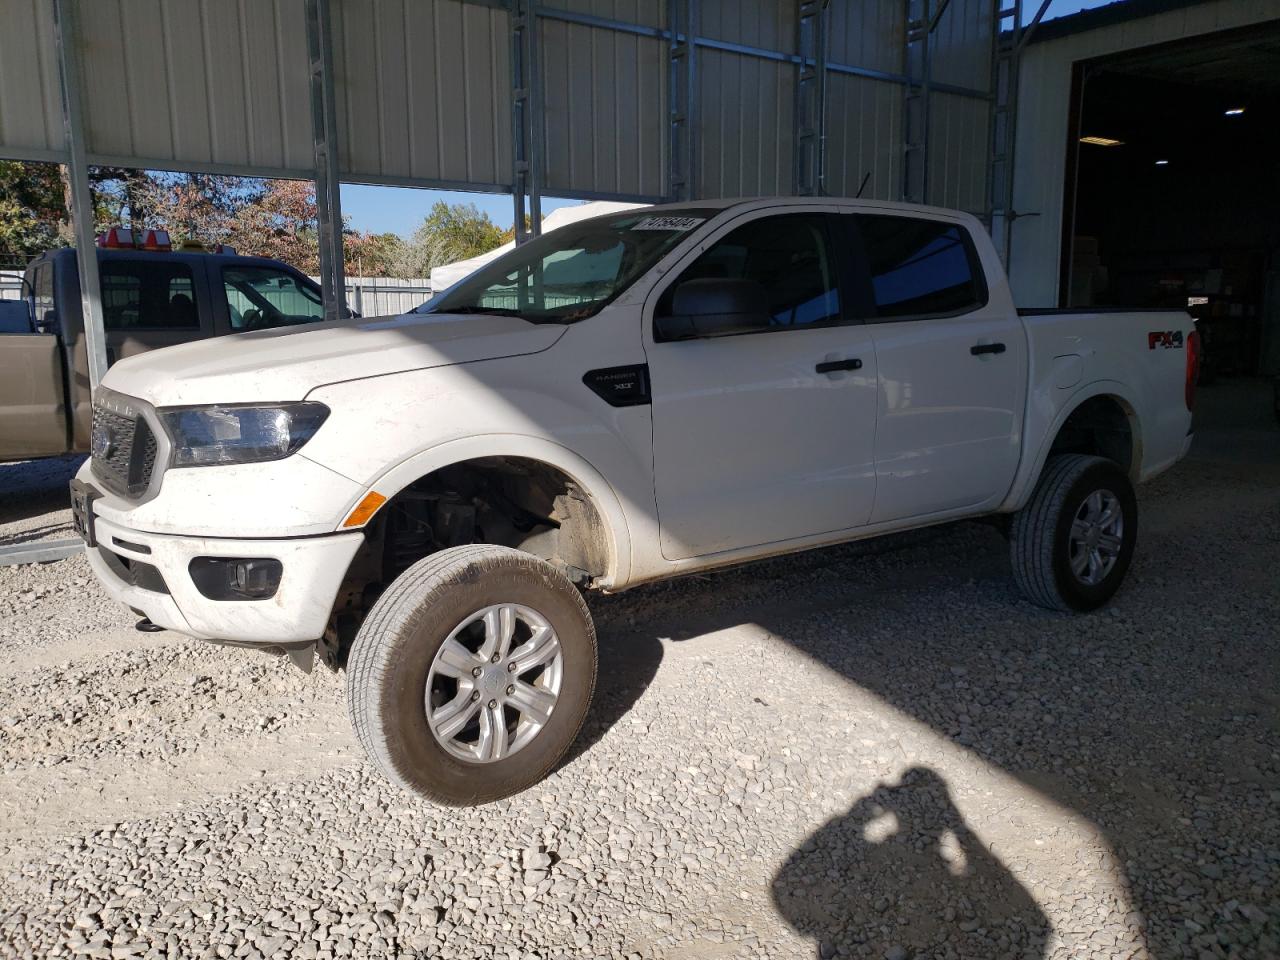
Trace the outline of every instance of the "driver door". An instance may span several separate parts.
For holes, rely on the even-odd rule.
[[[652,390],[654,476],[662,552],[671,561],[855,528],[868,522],[875,496],[874,444],[877,398],[877,365],[872,339],[853,305],[843,228],[832,208],[817,205],[751,213],[730,222],[672,271],[675,281],[650,297],[645,334]],[[652,322],[655,313],[668,309],[676,287],[687,280],[717,277],[755,281],[764,290],[772,326],[755,332],[657,343]]]

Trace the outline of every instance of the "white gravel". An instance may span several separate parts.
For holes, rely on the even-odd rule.
[[[1280,495],[1280,463],[1215,459],[1191,460],[1140,492],[1143,526],[1137,563],[1112,609],[1085,618],[1053,615],[1022,602],[1010,582],[1005,544],[995,529],[970,523],[895,540],[789,558],[591,602],[602,641],[600,699],[570,760],[542,785],[509,800],[472,810],[439,809],[388,787],[363,762],[346,723],[339,676],[298,673],[283,659],[133,631],[131,614],[105,601],[80,558],[45,567],[0,569],[0,638],[12,655],[0,670],[0,956],[44,958],[613,957],[1127,958],[1280,957]]]

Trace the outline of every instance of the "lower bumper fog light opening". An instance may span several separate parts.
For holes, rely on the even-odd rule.
[[[214,601],[248,601],[269,599],[276,594],[281,580],[283,567],[281,561],[271,558],[196,557],[190,562],[189,572],[196,587],[203,596]]]

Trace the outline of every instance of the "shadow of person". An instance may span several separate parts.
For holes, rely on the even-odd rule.
[[[851,956],[901,960],[963,958],[1034,960],[1043,957],[1049,922],[1029,893],[968,828],[952,802],[945,781],[931,769],[918,767],[906,770],[898,784],[881,784],[843,815],[827,823],[790,856],[773,880],[773,897],[778,910],[799,933],[816,938],[818,957]]]

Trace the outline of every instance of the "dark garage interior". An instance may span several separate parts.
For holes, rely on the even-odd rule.
[[[1072,306],[1186,307],[1198,321],[1204,348],[1203,380],[1280,374],[1280,22],[1131,52],[1119,57],[1079,65],[1076,72],[1076,127],[1070,139],[1076,162],[1068,165],[1067,212],[1075,186],[1074,222],[1069,215],[1064,240],[1064,289]]]

